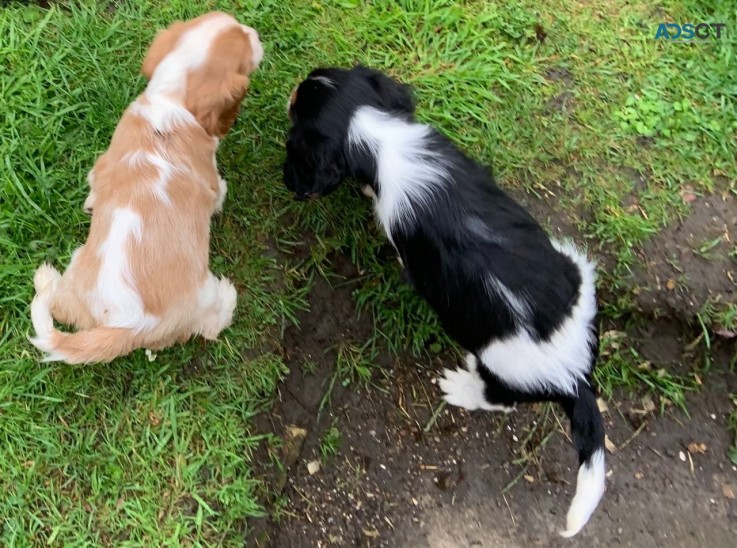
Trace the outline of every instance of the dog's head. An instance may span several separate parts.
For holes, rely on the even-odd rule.
[[[324,196],[333,191],[352,170],[345,152],[349,126],[353,115],[359,107],[368,106],[384,111],[411,117],[414,112],[414,103],[410,87],[394,80],[380,72],[361,66],[352,69],[326,68],[316,69],[292,92],[288,106],[288,115],[293,124],[288,136],[284,169],[284,180],[288,189],[296,194],[297,199]]]
[[[186,22],[175,22],[156,36],[143,62],[142,72],[150,81],[145,93],[163,95],[184,105],[211,136],[222,137],[228,132],[236,117],[240,103],[248,87],[250,74],[257,68],[263,56],[263,49],[257,32],[253,28],[239,24],[232,16],[214,11]]]

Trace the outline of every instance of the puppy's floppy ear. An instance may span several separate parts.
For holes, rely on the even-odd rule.
[[[302,199],[312,196],[323,196],[333,191],[345,176],[345,162],[339,143],[315,129],[309,129],[298,133],[291,131],[287,143],[287,157],[283,167],[285,184],[289,190],[296,193],[298,199]]]
[[[151,79],[156,68],[167,54],[173,50],[186,27],[185,23],[177,20],[166,29],[158,32],[145,57],[142,65],[141,72],[147,79]]]
[[[381,72],[358,64],[353,71],[365,77],[374,90],[379,96],[382,102],[382,106],[390,110],[397,111],[409,114],[413,114],[415,109],[415,103],[410,85],[400,83]]]
[[[222,137],[226,135],[236,119],[241,102],[245,96],[250,81],[246,75],[233,72],[223,78],[221,82],[215,80],[203,81],[193,78],[193,83],[188,88],[188,93],[185,103],[187,109],[194,114],[201,126],[212,136]]]
[[[244,98],[250,82],[248,76],[255,67],[252,37],[239,27],[222,32],[211,45],[207,62],[195,70],[188,73],[185,106],[197,119],[210,136],[222,137],[229,131],[236,118],[241,102]]]

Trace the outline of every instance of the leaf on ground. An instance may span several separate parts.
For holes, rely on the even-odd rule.
[[[734,489],[731,484],[726,483],[722,485],[722,492],[725,498],[732,500],[736,499],[735,498],[735,493]]]
[[[613,454],[617,451],[617,447],[616,446],[606,434],[605,437],[605,447],[607,451],[611,454]]]
[[[525,481],[527,481],[529,483],[534,483],[535,479],[532,475],[525,474],[523,477],[524,477]]]
[[[693,187],[690,185],[685,185],[681,191],[681,200],[688,204],[696,200],[696,194],[694,194]]]
[[[715,333],[719,336],[723,338],[730,339],[737,337],[737,332],[735,331],[724,328],[719,328],[721,329],[717,329]]]
[[[692,454],[702,454],[706,453],[707,445],[703,443],[692,442],[687,445],[688,451]]]
[[[646,413],[651,413],[655,411],[656,410],[656,406],[651,397],[647,396],[641,399],[642,406],[642,410]]]
[[[305,429],[292,425],[287,427],[286,432],[289,438],[296,439],[301,439],[306,437],[307,433]]]
[[[600,413],[606,413],[608,410],[608,406],[606,402],[603,398],[599,397],[596,401],[598,409]]]

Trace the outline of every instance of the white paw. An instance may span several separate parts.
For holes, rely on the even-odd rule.
[[[216,202],[214,208],[214,213],[220,213],[222,210],[227,192],[227,183],[222,177],[218,177],[218,182],[219,190]]]
[[[495,404],[492,404],[487,401],[484,393],[485,389],[485,383],[475,371],[469,371],[461,369],[453,370],[445,369],[443,377],[439,381],[439,385],[444,394],[444,398],[449,404],[471,410],[480,409],[490,411],[501,411],[507,413],[511,412],[513,408]]]
[[[237,291],[229,279],[222,277],[219,283],[218,294],[220,302],[219,321],[220,319],[220,329],[223,329],[227,327],[231,324],[233,315],[237,304]]]
[[[86,199],[83,206],[84,212],[87,214],[92,214],[93,212],[96,195],[95,197],[95,191],[91,190]]]
[[[36,270],[34,277],[34,285],[36,293],[40,293],[46,289],[52,287],[52,284],[58,281],[61,277],[58,271],[52,266],[46,263],[45,263]]]
[[[371,198],[374,200],[377,198],[375,193],[370,185],[363,185],[361,188],[362,192],[366,197]]]
[[[476,356],[472,353],[467,353],[464,359],[465,359],[466,369],[471,372],[477,372],[477,360]]]

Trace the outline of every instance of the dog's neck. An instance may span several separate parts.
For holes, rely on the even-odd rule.
[[[396,221],[412,217],[412,209],[419,203],[427,199],[435,187],[443,185],[449,176],[447,167],[443,163],[443,158],[433,152],[430,141],[433,134],[432,128],[401,116],[392,115],[370,107],[361,107],[355,113],[350,125],[348,135],[349,148],[348,155],[351,174],[360,181],[370,186],[375,196],[377,214],[387,230]]]
[[[182,101],[171,95],[151,90],[150,86],[136,100],[129,108],[130,112],[145,119],[158,132],[163,134],[170,133],[183,126],[194,126],[201,127],[195,116],[185,107]],[[212,137],[217,145],[219,139]]]
[[[381,181],[382,175],[379,171],[379,159],[394,156],[396,161],[393,166],[402,171],[406,166],[400,161],[407,148],[420,142],[423,135],[427,133],[428,127],[407,119],[387,113],[371,107],[360,107],[353,116],[349,129],[348,136],[351,175],[364,184],[370,185],[375,194],[380,195],[382,184],[391,184],[392,177],[383,177],[386,181]]]

